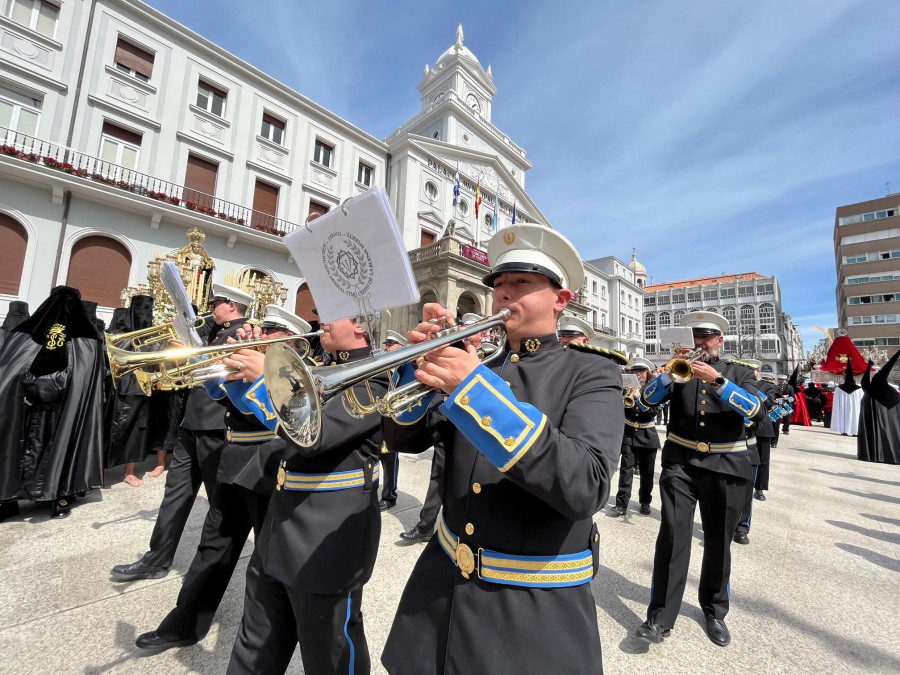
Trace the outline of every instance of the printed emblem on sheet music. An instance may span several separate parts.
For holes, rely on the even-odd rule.
[[[363,243],[352,234],[343,232],[335,232],[328,236],[322,247],[322,259],[323,265],[332,283],[345,294],[351,297],[359,298],[365,295],[370,289],[374,276],[371,256]]]

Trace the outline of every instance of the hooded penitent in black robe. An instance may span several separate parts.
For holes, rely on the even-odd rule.
[[[888,375],[894,367],[900,355],[900,349],[869,382],[871,362],[863,379],[864,395],[860,406],[859,429],[857,439],[858,460],[894,464],[900,464],[900,394],[888,384]]]
[[[86,315],[77,289],[61,286],[55,288],[33,315],[10,333],[0,353],[0,463],[0,501],[23,499],[51,501],[101,487],[104,441],[102,398],[103,348],[101,337]]]
[[[30,316],[27,302],[19,301],[12,301],[9,305],[7,314],[0,328],[0,349],[1,349],[9,332],[15,328]]]
[[[143,460],[149,452],[151,398],[142,391],[133,373],[120,378],[114,393],[109,419],[110,439],[106,466],[110,467]],[[135,295],[132,299],[122,323],[127,324],[129,331],[140,330],[152,325],[153,298],[149,296]],[[118,348],[134,351],[130,338],[117,344]]]

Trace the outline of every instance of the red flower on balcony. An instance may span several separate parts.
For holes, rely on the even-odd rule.
[[[179,197],[175,196],[169,196],[171,197],[167,197],[165,201],[172,204],[177,205],[181,204],[181,200]]]
[[[5,145],[0,146],[0,152],[6,155],[21,158],[23,157],[23,153],[18,150],[13,146],[8,145],[4,144]]]

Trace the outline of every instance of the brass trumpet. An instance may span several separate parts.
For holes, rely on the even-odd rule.
[[[303,447],[310,447],[318,441],[321,431],[322,408],[330,400],[343,394],[345,407],[351,414],[362,416],[374,413],[393,417],[408,410],[433,390],[418,381],[408,383],[389,392],[379,399],[373,396],[367,385],[370,398],[368,404],[359,400],[352,387],[443,347],[494,328],[504,328],[502,344],[490,354],[488,349],[479,351],[483,364],[502,353],[506,339],[504,322],[510,315],[509,310],[503,308],[499,313],[463,327],[453,326],[434,334],[432,339],[388,352],[382,352],[358,361],[329,367],[308,367],[295,351],[284,345],[272,347],[266,354],[264,369],[267,390],[281,426],[293,441]]]
[[[623,401],[624,407],[631,408],[635,406],[636,402],[640,395],[641,390],[640,381],[636,375],[632,373],[623,373],[622,377],[624,390]]]
[[[221,378],[234,371],[219,362],[239,349],[257,349],[264,346],[296,340],[305,343],[305,350],[299,357],[304,358],[310,350],[309,338],[321,335],[323,331],[306,334],[240,342],[196,348],[184,347],[157,352],[132,352],[112,346],[107,347],[112,380],[115,387],[122,377],[133,372],[143,392],[149,396],[153,389],[168,391],[193,387],[207,380]]]
[[[174,324],[167,322],[128,332],[112,334],[108,332],[104,333],[106,345],[113,347],[124,341],[129,340],[136,351],[154,344],[165,341],[182,339],[178,334]],[[195,330],[201,328],[212,316],[212,312],[197,316],[194,326]]]
[[[669,360],[664,367],[665,372],[673,382],[680,383],[688,382],[693,376],[693,369],[691,365],[694,361],[698,361],[705,362],[707,358],[707,353],[701,346],[682,355]]]

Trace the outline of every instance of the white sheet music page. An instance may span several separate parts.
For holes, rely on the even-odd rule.
[[[325,322],[358,316],[359,302],[367,298],[372,308],[377,310],[417,303],[420,295],[405,247],[384,189],[374,188],[348,201],[309,223],[309,227],[301,226],[285,237],[284,241],[304,276],[315,301],[320,321]]]

